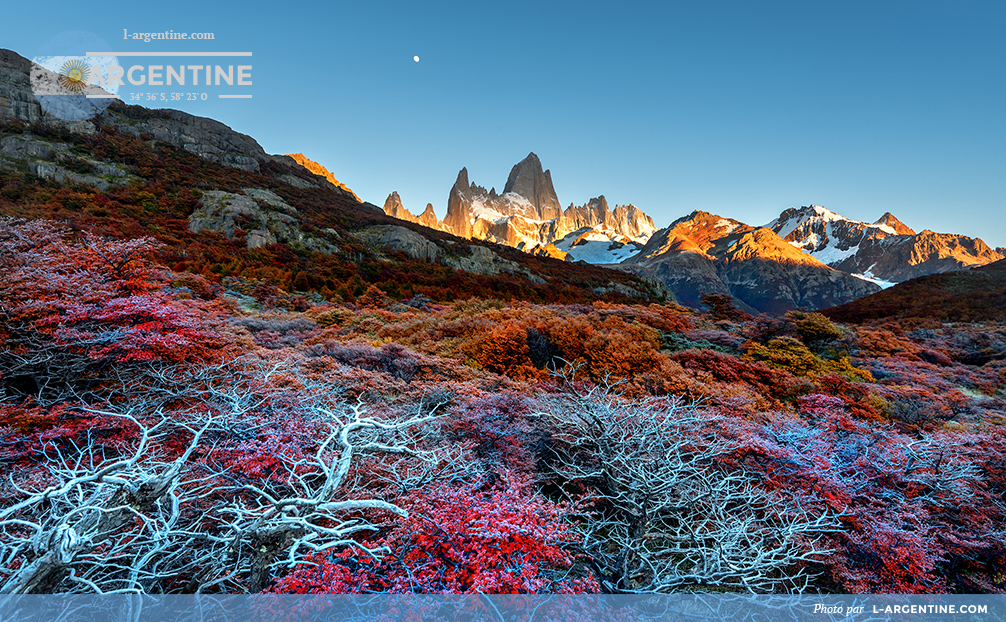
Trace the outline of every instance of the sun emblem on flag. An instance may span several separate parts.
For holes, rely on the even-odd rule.
[[[64,89],[77,94],[86,88],[90,74],[90,69],[87,64],[78,59],[65,62],[59,71],[58,82]]]

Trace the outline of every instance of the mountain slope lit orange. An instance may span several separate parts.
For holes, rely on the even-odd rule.
[[[295,160],[300,165],[317,175],[323,176],[333,185],[347,192],[359,201],[359,197],[350,189],[344,184],[338,181],[330,171],[320,164],[311,160],[301,153],[286,154]]]

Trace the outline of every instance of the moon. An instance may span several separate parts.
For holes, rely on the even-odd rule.
[[[417,55],[413,57],[414,62],[418,63],[420,61],[420,57]]]

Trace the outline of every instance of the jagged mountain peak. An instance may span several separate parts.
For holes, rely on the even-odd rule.
[[[409,222],[418,223],[433,229],[442,229],[441,224],[434,213],[432,204],[428,203],[423,213],[418,216],[412,214],[409,210],[405,208],[397,191],[393,191],[386,199],[383,209],[384,213],[392,217]]]
[[[555,192],[549,170],[543,170],[538,156],[532,152],[520,162],[513,166],[504,188],[502,196],[509,194],[519,195],[527,200],[534,208],[537,220],[552,220],[560,217],[562,212],[561,207]]]
[[[393,191],[387,197],[383,207],[383,210],[387,215],[404,220],[409,220],[412,215],[404,207],[397,191]]]
[[[439,221],[436,215],[432,204],[428,203],[424,211],[418,218],[419,223],[431,228],[439,228]]]
[[[916,232],[898,219],[890,212],[886,212],[883,216],[873,223],[877,225],[884,225],[891,228],[899,235],[914,235]]]
[[[444,230],[466,237],[491,240],[519,248],[531,249],[561,243],[577,245],[576,253],[589,255],[588,262],[600,257],[604,263],[613,263],[630,256],[647,241],[656,229],[651,218],[634,205],[610,207],[605,196],[600,194],[579,207],[572,203],[563,211],[556,195],[549,170],[543,168],[537,155],[532,152],[512,168],[502,193],[498,194],[494,186],[488,191],[469,180],[467,169],[462,168],[448,198],[447,213],[443,222]],[[582,248],[584,241],[589,242],[589,254]],[[604,245],[605,252],[594,251]],[[614,248],[608,254],[608,245]]]

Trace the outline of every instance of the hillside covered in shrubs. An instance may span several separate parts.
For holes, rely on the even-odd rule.
[[[168,112],[114,103],[108,113],[114,120],[94,118],[95,133],[83,134],[55,126],[8,119],[0,121],[0,144],[8,148],[0,156],[0,216],[47,219],[72,223],[72,227],[115,239],[152,238],[159,242],[154,250],[159,261],[176,272],[197,274],[213,282],[228,278],[270,282],[288,292],[312,292],[318,299],[351,302],[373,285],[396,297],[422,296],[438,301],[474,296],[561,303],[635,299],[656,300],[667,296],[653,283],[621,271],[533,256],[508,246],[467,240],[391,217],[286,157],[269,157],[255,170],[245,170],[206,159],[172,143],[160,141],[148,133],[119,131],[138,123],[169,116]],[[262,243],[250,242],[261,225],[252,214],[236,212],[225,228],[194,227],[193,216],[210,197],[228,196],[243,198],[264,194],[292,213],[271,214],[290,236],[306,243],[272,239],[268,230]],[[452,261],[436,262],[368,244],[359,232],[384,225],[414,232],[432,251]],[[473,247],[485,247],[513,268],[488,274],[462,269]]]
[[[1006,327],[916,319],[860,325],[798,310],[779,317],[746,315],[721,297],[707,296],[703,312],[664,302],[591,297],[573,278],[565,291],[517,284],[509,276],[469,277],[412,269],[404,258],[392,264],[395,275],[370,274],[367,260],[301,268],[318,257],[278,258],[282,244],[258,252],[193,239],[172,223],[196,198],[188,189],[145,196],[137,186],[105,193],[54,187],[5,171],[0,196],[24,206],[31,219],[0,219],[0,483],[0,593],[68,592],[533,593],[716,591],[867,593],[1002,592],[1006,587]],[[139,144],[136,166],[164,166],[160,175],[184,174],[188,156],[159,147],[163,160],[145,161]],[[76,227],[53,222],[71,214]]]

